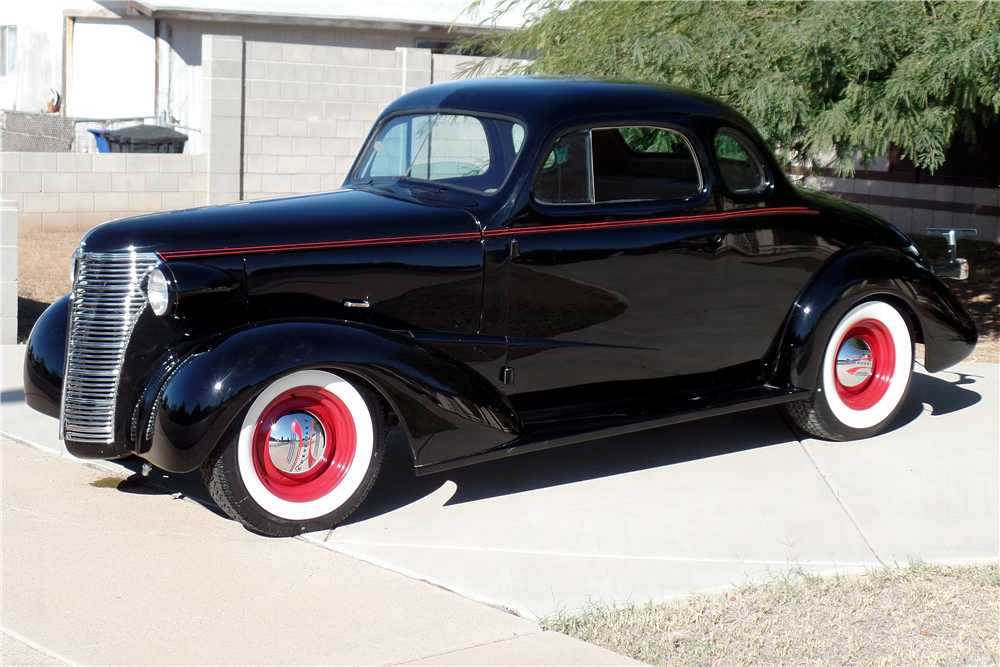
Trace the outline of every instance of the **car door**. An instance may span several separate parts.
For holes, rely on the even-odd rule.
[[[533,413],[578,412],[581,405],[594,405],[700,387],[719,380],[720,352],[727,330],[724,307],[725,271],[717,257],[726,232],[704,168],[704,153],[684,124],[659,120],[574,128],[555,137],[542,154],[526,204],[511,220],[507,366],[512,371],[506,391],[517,410],[530,421]]]

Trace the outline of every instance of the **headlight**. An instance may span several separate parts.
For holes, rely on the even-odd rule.
[[[169,310],[172,302],[171,283],[164,271],[164,267],[161,265],[152,270],[147,276],[145,288],[146,295],[153,313],[158,316],[164,316]]]

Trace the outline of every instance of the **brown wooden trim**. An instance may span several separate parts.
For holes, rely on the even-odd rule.
[[[869,205],[876,205],[915,209],[936,210],[985,216],[1000,216],[1000,206],[994,206],[920,199],[831,191],[824,190],[823,192],[853,203]]]

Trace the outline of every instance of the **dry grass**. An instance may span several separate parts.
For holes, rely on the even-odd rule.
[[[1000,665],[1000,565],[949,568],[925,563],[914,563],[907,567],[889,567],[856,577],[819,578],[799,571],[760,585],[748,585],[726,594],[693,597],[661,604],[635,605],[619,608],[593,605],[577,616],[563,615],[543,621],[545,628],[556,630],[651,664],[695,666],[722,665],[870,665],[884,667],[895,665]]]

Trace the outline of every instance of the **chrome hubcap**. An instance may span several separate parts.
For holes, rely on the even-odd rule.
[[[269,434],[268,451],[271,461],[275,467],[285,473],[296,474],[306,473],[320,465],[325,460],[324,455],[326,447],[326,434],[319,420],[305,412],[291,412],[282,416],[272,427]]]
[[[838,381],[847,388],[860,386],[871,377],[873,364],[872,351],[868,344],[860,338],[850,338],[844,342],[837,354],[836,373]]]

